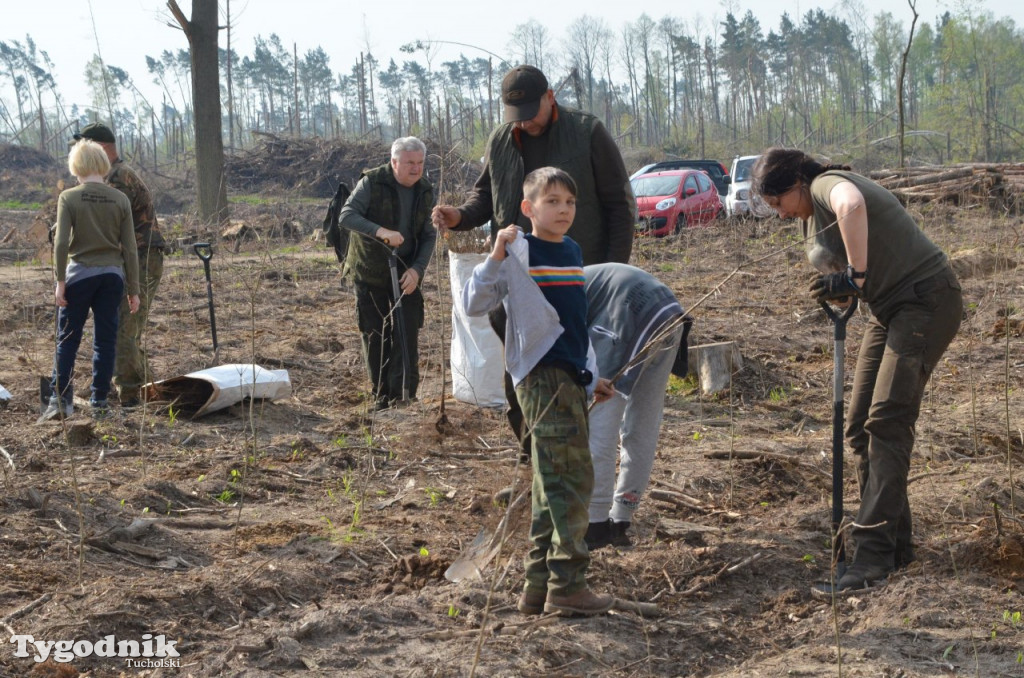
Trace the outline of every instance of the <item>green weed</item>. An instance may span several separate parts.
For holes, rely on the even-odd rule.
[[[670,375],[667,388],[667,392],[672,395],[681,395],[684,393],[690,392],[697,388],[698,384],[696,374],[688,374],[684,380],[674,375]]]
[[[269,198],[257,195],[238,195],[234,196],[229,196],[228,203],[254,205],[258,206],[270,204],[270,200]]]
[[[42,204],[37,202],[25,203],[18,200],[0,200],[0,209],[21,210],[30,210],[37,211],[41,209]]]

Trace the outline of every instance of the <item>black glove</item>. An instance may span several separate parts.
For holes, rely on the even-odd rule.
[[[841,271],[820,276],[814,280],[810,288],[812,296],[818,302],[834,300],[844,300],[852,296],[860,297],[861,291],[853,282],[846,271]]]

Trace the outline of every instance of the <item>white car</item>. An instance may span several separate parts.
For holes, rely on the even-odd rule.
[[[726,212],[729,217],[746,217],[751,216],[761,218],[773,216],[775,212],[758,196],[752,195],[751,186],[751,175],[753,167],[760,155],[734,157],[730,173],[732,180],[729,186],[725,201]]]

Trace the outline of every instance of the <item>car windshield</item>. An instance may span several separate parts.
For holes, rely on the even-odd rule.
[[[640,177],[631,181],[634,194],[637,197],[654,197],[675,194],[683,177],[678,175],[671,175],[667,176],[650,176]]]
[[[750,159],[737,160],[735,173],[733,180],[738,182],[743,181],[748,181],[750,178],[750,172],[757,158],[748,158]]]

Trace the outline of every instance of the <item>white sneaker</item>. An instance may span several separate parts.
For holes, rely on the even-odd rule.
[[[62,415],[62,418],[70,418],[73,413],[73,403],[69,401],[62,404],[57,396],[51,396],[47,407],[37,421],[37,424],[46,422]]]

